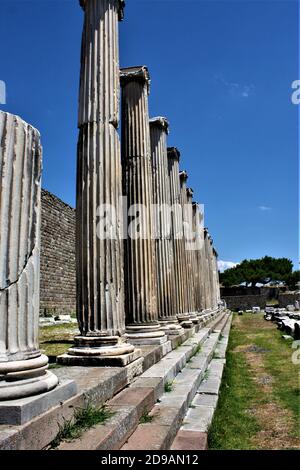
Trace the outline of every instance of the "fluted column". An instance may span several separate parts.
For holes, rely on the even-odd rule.
[[[195,267],[194,262],[196,247],[195,226],[193,202],[193,195],[194,193],[192,188],[187,188],[186,192],[187,204],[187,217],[186,221],[187,225],[186,240],[187,268],[188,278],[188,282],[187,286],[189,299],[189,308],[190,318],[194,324],[199,323],[198,317],[196,312],[195,299]]]
[[[82,38],[78,125],[79,131],[77,158],[76,243],[77,297],[77,317],[81,335],[75,338],[75,345],[60,361],[66,363],[80,363],[78,357],[82,358],[82,363],[91,362],[96,365],[125,365],[135,358],[133,346],[119,339],[125,331],[122,220],[123,215],[121,165],[119,136],[117,130],[119,122],[119,60],[118,21],[123,18],[123,10],[124,2],[120,0],[80,0],[84,13],[84,24]]]
[[[214,247],[213,250],[214,257],[213,259],[215,267],[215,280],[216,298],[216,304],[219,305],[221,299],[220,296],[220,284],[219,279],[218,260],[218,254]]]
[[[157,289],[155,263],[155,250],[152,206],[153,202],[152,171],[148,101],[150,82],[149,73],[147,67],[132,67],[121,69],[122,103],[122,153],[123,175],[123,191],[127,198],[128,211],[128,237],[125,242],[126,322],[126,330],[128,338],[135,344],[160,344],[167,339],[158,322],[157,301],[156,295]]]
[[[211,292],[211,306],[214,310],[217,306],[217,302],[216,281],[216,269],[214,252],[213,247],[213,241],[210,235],[210,244],[209,251],[210,257],[209,255],[210,271]]]
[[[204,259],[205,281],[205,310],[210,310],[211,308],[211,293],[210,274],[209,252],[210,251],[209,246],[210,246],[209,235],[208,231],[205,227],[204,232]]]
[[[200,206],[198,207],[199,223],[198,230],[200,247],[199,252],[199,269],[200,291],[200,310],[201,312],[206,309],[206,272],[205,251],[204,228],[204,213],[200,211]]]
[[[172,208],[171,219],[172,224],[171,227],[171,232],[173,244],[174,268],[173,275],[174,273],[175,295],[174,293],[175,311],[178,314],[186,314],[184,298],[184,292],[185,288],[183,278],[183,265],[184,261],[183,256],[183,224],[182,207],[180,201],[180,189],[179,168],[180,152],[174,147],[167,148],[168,156],[169,179],[170,185],[170,199]]]
[[[154,222],[155,228],[156,273],[157,285],[157,309],[159,322],[166,333],[171,334],[177,334],[183,329],[179,326],[176,314],[176,302],[174,302],[175,292],[174,265],[174,261],[173,242],[171,236],[171,200],[169,174],[168,168],[167,137],[169,124],[166,118],[160,117],[150,119],[150,129],[151,149],[153,176],[153,196],[155,220]]]
[[[194,284],[194,299],[195,311],[198,315],[201,311],[201,271],[200,273],[201,266],[200,251],[201,247],[200,234],[200,217],[199,206],[195,201],[193,204],[193,230],[195,234],[195,249],[193,253],[193,262]]]
[[[57,377],[48,371],[48,358],[40,353],[38,340],[39,320],[40,239],[41,183],[42,151],[39,132],[20,118],[0,111],[0,400],[10,400],[45,392],[55,388],[58,382]]]
[[[183,291],[184,313],[179,316],[178,318],[183,327],[192,327],[192,322],[190,319],[191,310],[190,299],[190,290],[188,286],[190,269],[188,265],[189,261],[189,254],[187,249],[188,245],[188,239],[190,231],[189,222],[189,214],[187,194],[187,186],[188,174],[184,171],[179,171],[180,187],[180,202],[182,209],[182,227],[183,225],[182,234],[182,273]]]

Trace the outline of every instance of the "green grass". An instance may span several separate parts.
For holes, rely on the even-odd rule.
[[[224,372],[217,409],[211,426],[209,431],[208,438],[209,449],[219,449],[230,450],[228,449],[248,450],[253,449],[251,442],[251,437],[260,430],[259,425],[254,417],[250,415],[248,411],[259,399],[259,394],[256,386],[252,380],[247,365],[246,360],[240,355],[230,352],[227,354],[227,360]],[[229,342],[229,350],[233,344]]]
[[[64,324],[62,325],[57,325],[45,326],[40,328],[40,336],[39,334],[40,347],[43,353],[49,356],[57,356],[63,354],[70,348],[73,343],[73,337],[79,333],[77,326],[73,324]]]
[[[141,417],[140,416],[139,423],[141,424],[145,424],[150,423],[154,420],[154,416],[149,415],[146,409]]]
[[[240,316],[235,315],[229,341],[224,372],[217,409],[211,426],[209,430],[208,440],[210,449],[240,449],[247,450],[254,449],[252,442],[259,431],[264,431],[263,422],[259,422],[252,411],[269,403],[276,402],[281,409],[288,410],[292,413],[294,425],[290,431],[290,436],[299,436],[299,374],[298,367],[292,363],[292,341],[282,340],[282,332],[278,331],[273,323],[266,322],[263,318],[263,314],[245,314]],[[247,362],[245,353],[241,351],[234,351],[237,347],[247,345],[256,348],[263,365],[263,373],[271,377],[272,383],[271,393],[264,394],[260,385],[254,379],[254,374]]]
[[[167,381],[164,386],[164,389],[165,393],[169,393],[173,391],[174,387],[174,386],[173,382]]]
[[[85,407],[81,408],[76,408],[74,412],[74,416],[69,420],[64,420],[63,424],[59,426],[59,431],[55,439],[51,442],[50,447],[53,449],[58,447],[62,441],[71,441],[79,438],[82,436],[83,432],[97,425],[101,424],[105,424],[108,419],[113,416],[114,413],[109,410],[106,406],[97,407],[93,405],[88,403]]]
[[[281,405],[287,408],[293,413],[295,425],[293,431],[293,435],[300,437],[299,421],[300,401],[299,374],[299,367],[292,363],[292,355],[294,351],[292,347],[293,340],[283,340],[281,331],[266,330],[264,337],[260,336],[253,342],[258,346],[269,350],[268,354],[264,354],[264,365],[267,372],[273,379],[273,397],[279,401]]]

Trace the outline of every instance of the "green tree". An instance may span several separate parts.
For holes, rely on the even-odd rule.
[[[293,291],[297,289],[297,288],[296,284],[300,282],[300,272],[299,270],[288,274],[285,278],[285,282],[286,284],[289,288],[289,290]]]
[[[292,280],[295,279],[288,276],[293,276],[293,266],[292,261],[286,258],[274,258],[267,256],[263,258],[254,260],[243,260],[240,264],[233,268],[227,270],[219,276],[223,286],[230,286],[239,284],[244,282],[253,286],[257,283],[265,284],[274,281],[279,281],[286,282],[287,277]]]

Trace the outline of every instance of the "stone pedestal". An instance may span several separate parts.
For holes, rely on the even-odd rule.
[[[11,114],[0,112],[0,286],[0,401],[11,400],[43,393],[56,387],[58,380],[52,373],[48,372],[48,358],[40,353],[38,341],[39,305],[39,271],[40,249],[40,205],[42,152],[39,132],[20,118]]]
[[[119,0],[80,0],[84,11],[84,25],[82,39],[80,87],[79,100],[79,135],[77,159],[76,243],[77,301],[77,317],[81,335],[75,338],[75,344],[66,354],[58,358],[58,362],[71,365],[94,364],[107,366],[124,365],[136,359],[139,354],[122,336],[125,332],[124,291],[123,250],[123,223],[121,160],[118,130],[119,118],[119,90],[120,86],[119,69],[118,21],[123,18],[124,2]]]
[[[152,171],[149,124],[148,97],[150,84],[148,68],[146,66],[121,69],[122,103],[122,153],[123,175],[123,191],[127,198],[128,214],[128,237],[125,241],[125,270],[126,296],[125,300],[126,318],[126,336],[132,344],[161,344],[167,340],[165,333],[161,331],[158,319],[156,293],[157,289],[155,265],[155,253],[152,206],[153,201],[152,182]]]

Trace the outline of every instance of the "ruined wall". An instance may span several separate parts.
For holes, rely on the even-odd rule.
[[[264,309],[269,300],[267,293],[259,295],[252,295],[230,296],[222,296],[222,299],[225,300],[228,308],[234,311],[241,310],[246,310],[251,309],[256,306]]]
[[[294,305],[295,303],[295,301],[300,301],[300,297],[299,293],[293,292],[288,292],[290,293],[285,293],[279,294],[278,298],[279,306],[280,308],[284,308],[288,305]]]
[[[281,308],[294,304],[297,299],[299,302],[299,294],[292,292],[284,293],[285,287],[281,288],[267,287],[260,288],[254,287],[234,287],[230,288],[221,288],[221,296],[226,302],[229,309],[236,310],[243,310],[250,309],[255,306],[263,308],[270,303],[276,305]]]
[[[75,313],[76,309],[76,284],[75,261],[75,210],[46,190],[42,190],[42,194],[41,239],[41,273],[40,296],[40,315],[59,314],[63,313],[68,314]]]

